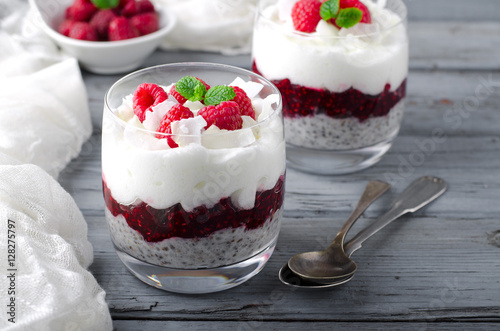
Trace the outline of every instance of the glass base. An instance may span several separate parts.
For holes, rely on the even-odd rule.
[[[270,245],[259,253],[248,259],[231,265],[214,268],[196,269],[183,269],[169,268],[151,264],[141,261],[120,250],[119,248],[115,246],[116,251],[120,259],[131,272],[133,274],[142,281],[150,285],[163,290],[179,293],[190,294],[199,294],[216,292],[226,290],[241,284],[248,280],[260,272],[271,256],[275,248],[277,240],[275,239]]]
[[[287,165],[295,169],[308,173],[324,175],[336,175],[352,173],[365,169],[377,163],[392,145],[393,138],[368,147],[350,150],[321,150],[305,148],[287,144]]]

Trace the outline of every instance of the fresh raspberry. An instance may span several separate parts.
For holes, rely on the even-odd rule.
[[[194,116],[190,109],[180,104],[176,104],[171,108],[163,118],[157,130],[157,132],[169,134],[172,134],[171,125],[172,122],[194,117]],[[172,148],[178,147],[178,144],[174,141],[170,135],[166,136],[162,135],[156,135],[157,139],[162,139],[166,138],[169,146]]]
[[[65,14],[65,18],[75,21],[88,22],[91,18],[99,9],[89,0],[75,0],[71,6],[67,8]]]
[[[185,98],[175,89],[175,85],[173,85],[170,90],[169,93],[181,104],[183,104],[188,100]],[[194,77],[198,80],[204,85],[207,91],[210,89],[210,84],[209,86],[206,82],[201,79],[197,77]]]
[[[109,41],[116,41],[134,38],[139,36],[139,32],[133,27],[128,19],[124,17],[116,17],[109,23],[108,34]]]
[[[207,91],[211,88],[209,84],[208,84],[203,80],[197,77],[194,77],[201,82],[205,87]]]
[[[369,24],[372,23],[370,11],[368,9],[362,2],[358,1],[353,7],[360,9],[363,13],[362,19],[361,19],[360,23],[365,23]]]
[[[129,17],[143,13],[150,12],[154,12],[155,10],[154,5],[148,0],[139,0],[137,1],[130,1],[126,3],[125,4],[121,12],[121,15]]]
[[[58,27],[58,32],[62,34],[63,35],[68,37],[71,29],[75,23],[75,21],[65,19]]]
[[[158,134],[155,136],[159,139],[167,139],[167,142],[170,148],[176,148],[180,146],[173,140],[171,133],[172,135],[172,131],[171,124],[169,121],[169,124],[165,126],[160,126],[160,128],[158,130],[158,132],[162,132],[168,135],[162,135]],[[160,129],[163,131],[159,131]]]
[[[207,124],[206,129],[212,125],[216,125],[219,129],[234,130],[241,129],[243,121],[242,120],[239,107],[237,103],[233,101],[225,101],[216,106],[208,106],[201,109],[197,114],[200,115],[206,120]]]
[[[98,37],[96,31],[89,23],[85,22],[75,22],[71,28],[68,37],[81,40],[92,41],[98,41]]]
[[[319,0],[300,0],[295,3],[292,9],[292,20],[295,30],[303,32],[310,33],[315,31],[317,25],[321,19],[320,12],[320,8],[323,3]]]
[[[178,103],[183,105],[187,100],[187,99],[182,96],[175,88],[175,85],[172,85],[171,90],[170,88],[169,94],[173,96],[177,101]]]
[[[240,114],[243,116],[249,116],[255,120],[256,116],[255,111],[253,108],[251,100],[247,95],[245,91],[239,87],[235,86],[231,86],[234,90],[236,94],[236,97],[231,100],[232,101],[236,102],[239,106],[240,110]]]
[[[112,9],[99,10],[91,19],[90,23],[95,29],[98,35],[101,40],[108,40],[108,33],[109,25],[112,20],[118,16],[115,13]]]
[[[192,112],[189,108],[179,104],[175,104],[167,113],[162,120],[162,124],[168,122],[168,124],[172,122],[194,117],[193,113]],[[160,125],[161,129],[162,125]],[[163,131],[158,131],[161,132]]]
[[[136,0],[119,0],[119,5],[118,3],[117,9],[123,9],[128,2],[133,2]]]
[[[339,3],[339,8],[341,9],[346,8],[350,8],[355,6],[359,1],[360,0],[340,0]]]
[[[168,94],[159,86],[155,84],[145,83],[140,85],[139,85],[133,95],[133,108],[134,112],[141,122],[142,123],[146,116],[146,111],[152,111],[152,107],[155,106],[164,101],[168,98]]]
[[[147,12],[149,13],[144,13],[136,15],[130,18],[130,21],[133,27],[139,31],[140,35],[145,35],[157,31],[159,27],[159,22],[157,14],[154,12]]]
[[[339,8],[341,9],[350,8],[356,8],[360,9],[363,13],[362,20],[358,23],[365,23],[369,24],[372,22],[371,17],[371,15],[367,7],[363,3],[358,0],[340,0],[339,4]],[[340,29],[340,28],[336,23],[336,19],[330,19],[328,22],[334,25],[338,28]]]

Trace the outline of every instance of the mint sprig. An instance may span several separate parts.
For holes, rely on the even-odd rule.
[[[355,25],[361,21],[363,17],[363,12],[358,8],[353,7],[340,9],[340,0],[329,0],[321,4],[320,11],[320,15],[324,21],[328,21],[335,18],[335,23],[338,27],[343,28],[349,28]]]
[[[188,100],[192,102],[198,101],[202,100],[206,92],[206,88],[203,83],[199,81],[199,80],[192,76],[185,76],[178,81],[175,86],[176,91],[182,96]]]
[[[363,12],[360,9],[356,8],[347,8],[340,10],[338,15],[336,19],[336,24],[340,27],[345,28],[349,28],[355,25],[361,21],[363,16]]]
[[[340,8],[340,0],[328,0],[321,5],[320,10],[320,16],[321,16],[323,20],[327,21],[333,18],[336,18],[339,12]]]
[[[212,87],[206,92],[204,103],[207,105],[217,105],[225,101],[229,101],[235,98],[236,94],[233,88],[229,86],[222,85],[218,85],[213,87]]]
[[[97,8],[101,9],[105,9],[114,8],[118,6],[120,1],[121,0],[91,0],[91,1]]]

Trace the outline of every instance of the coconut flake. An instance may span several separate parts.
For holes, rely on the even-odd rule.
[[[174,98],[169,96],[169,98],[157,105],[152,107],[152,111],[146,111],[144,120],[142,124],[147,129],[151,131],[156,131],[160,125],[163,118],[174,105],[178,103]]]
[[[278,103],[279,101],[279,96],[276,94],[271,94],[264,99],[258,100],[254,104],[255,110],[258,115],[257,119],[259,123],[271,115],[274,111],[273,105]]]
[[[196,117],[198,111],[203,108],[205,107],[205,105],[199,101],[192,102],[188,100],[184,104],[184,106],[189,108],[193,113]]]
[[[239,87],[244,90],[248,97],[251,99],[255,98],[263,88],[263,85],[259,83],[250,81],[244,81],[241,77],[237,77],[233,82],[228,85],[231,86],[235,86]]]
[[[197,144],[201,144],[201,135],[203,128],[208,124],[202,116],[196,116],[192,118],[182,119],[171,123],[172,134],[175,135],[173,138],[176,143],[181,147],[186,146],[193,143]]]

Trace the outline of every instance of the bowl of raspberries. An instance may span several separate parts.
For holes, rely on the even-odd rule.
[[[148,56],[156,49],[175,24],[175,17],[161,6],[150,0],[60,0],[56,2],[41,0],[30,0],[31,5],[37,9],[41,16],[41,27],[54,42],[61,48],[63,52],[78,59],[81,66],[91,72],[102,74],[112,74],[128,72],[139,67]]]

